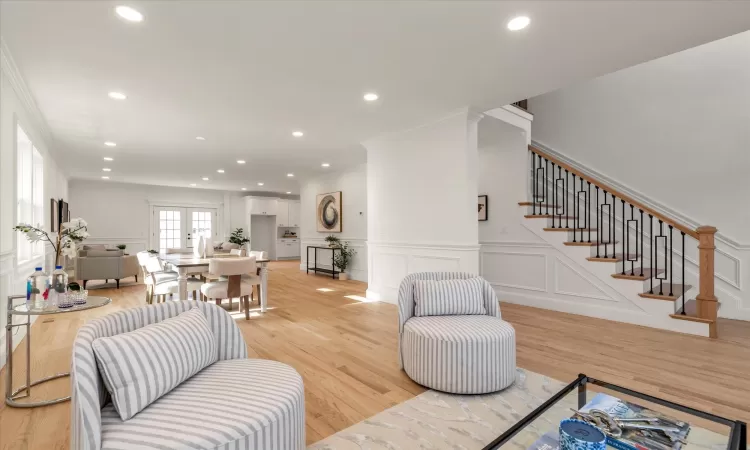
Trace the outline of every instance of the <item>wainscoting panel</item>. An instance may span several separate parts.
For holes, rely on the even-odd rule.
[[[586,277],[582,272],[558,257],[554,257],[554,293],[556,294],[587,298],[598,300],[610,301],[614,301],[606,292],[590,281]]]
[[[393,303],[397,302],[398,290],[401,282],[405,276],[411,273],[433,271],[459,271],[479,274],[478,263],[479,245],[412,244],[398,243],[368,242],[369,264],[370,269],[367,294],[368,298]]]
[[[497,286],[532,291],[547,292],[547,257],[546,253],[501,250],[491,249],[483,249],[481,253],[481,260],[482,274],[493,286]]]

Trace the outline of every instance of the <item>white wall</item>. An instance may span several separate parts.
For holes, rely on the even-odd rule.
[[[409,130],[366,142],[368,158],[367,170],[369,275],[368,286],[368,297],[396,303],[399,284],[406,274],[424,271],[464,271],[478,273],[477,181],[477,146],[476,125],[481,116],[465,108],[434,122]]]
[[[750,82],[750,31],[633,67],[574,86],[530,99],[530,109],[534,116],[533,140],[569,159],[572,163],[586,168],[590,173],[688,225],[712,225],[718,227],[716,261],[716,295],[722,304],[718,316],[750,320],[750,209],[745,207],[750,186]]]
[[[149,236],[151,219],[149,213],[151,205],[176,206],[192,205],[217,208],[219,230],[225,230],[223,219],[225,196],[224,191],[133,184],[104,181],[70,180],[70,209],[75,216],[84,218],[88,223],[88,230],[91,236],[86,242],[110,245],[125,244],[133,251],[138,251],[152,247]],[[220,231],[219,238],[223,239]]]
[[[35,266],[42,265],[45,258],[40,258],[21,265],[16,264],[16,235],[12,228],[17,222],[16,195],[16,128],[19,123],[41,154],[44,162],[44,219],[43,228],[49,231],[50,215],[49,199],[68,199],[67,178],[54,161],[54,144],[48,131],[47,126],[4,44],[0,40],[0,327],[3,331],[0,336],[0,367],[4,365],[6,348],[4,332],[7,318],[6,299],[9,295],[25,294],[25,279],[33,270]],[[45,267],[49,269],[54,258],[51,246],[47,246]],[[17,346],[25,334],[25,328],[18,328],[18,333],[14,335],[13,346]]]
[[[307,246],[326,246],[324,238],[330,234],[334,234],[342,240],[350,242],[357,252],[348,271],[353,279],[367,281],[368,272],[366,243],[367,237],[367,176],[366,163],[347,170],[320,177],[303,182],[300,191],[301,225],[299,232],[301,243],[301,270],[305,269],[307,262]],[[316,200],[317,194],[342,191],[342,233],[318,232],[316,218]],[[320,261],[330,261],[330,251],[318,250],[319,265],[330,268],[330,264],[320,263]],[[313,252],[311,248],[310,253],[312,259]]]

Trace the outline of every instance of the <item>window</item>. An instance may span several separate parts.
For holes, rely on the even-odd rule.
[[[20,126],[17,126],[17,222],[30,224],[43,228],[45,223],[44,217],[43,186],[44,175],[43,166],[43,159],[40,153],[33,145],[30,139]],[[17,232],[17,249],[19,262],[29,261],[33,258],[44,255],[44,243],[30,243],[23,234]]]
[[[177,210],[159,210],[160,230],[160,250],[173,249],[177,249],[181,248],[181,211]]]

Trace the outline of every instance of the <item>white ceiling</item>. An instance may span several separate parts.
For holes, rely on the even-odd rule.
[[[108,1],[4,1],[0,1],[0,31],[53,133],[61,165],[72,178],[100,178],[102,166],[114,169],[108,176],[117,181],[182,186],[197,182],[200,188],[298,191],[298,180],[365,161],[365,151],[358,143],[383,133],[408,128],[467,105],[488,109],[750,29],[750,2],[720,1],[299,1]],[[114,14],[115,5],[128,4],[146,15],[143,23],[126,23]],[[520,32],[509,32],[504,24],[518,14],[529,15],[532,25]],[[122,91],[130,97],[124,102],[107,98],[108,91]],[[381,99],[372,104],[362,101],[364,92],[376,91]],[[306,132],[301,140],[290,136],[295,129]],[[107,140],[118,142],[115,150],[102,145]],[[115,157],[115,162],[103,163],[102,156]],[[320,168],[321,162],[330,162],[331,169]],[[243,167],[236,164],[237,158],[248,161]]]

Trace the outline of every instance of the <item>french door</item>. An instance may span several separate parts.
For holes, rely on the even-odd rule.
[[[193,242],[197,243],[200,237],[211,238],[216,242],[217,234],[217,210],[212,208],[192,208],[162,206],[154,208],[153,218],[154,222],[153,246],[162,251],[169,249],[193,249]]]

